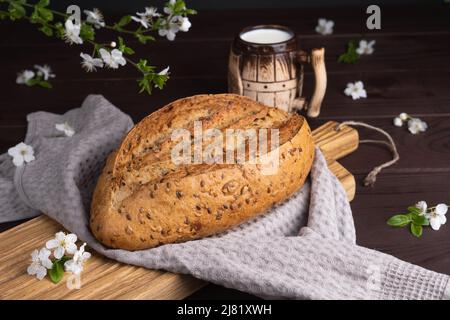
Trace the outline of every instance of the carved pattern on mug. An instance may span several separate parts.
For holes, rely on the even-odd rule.
[[[273,92],[271,93],[282,91],[289,91],[293,89],[295,90],[297,86],[297,82],[296,78],[291,80],[283,81],[267,83],[256,82],[254,81],[242,80],[243,88],[244,86],[245,90],[251,91],[264,92]]]

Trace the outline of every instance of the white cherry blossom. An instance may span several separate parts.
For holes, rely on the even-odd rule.
[[[141,16],[137,17],[135,16],[131,16],[131,19],[136,22],[140,23],[145,29],[148,29],[150,26],[149,21],[147,16]]]
[[[159,30],[158,33],[160,36],[165,37],[170,41],[172,41],[174,40],[179,29],[179,27],[177,26],[169,26],[168,28],[162,29]]]
[[[422,215],[426,214],[427,210],[427,206],[428,208],[426,201],[420,201],[416,203],[415,207],[419,209],[420,210]]]
[[[446,218],[446,214],[448,210],[448,206],[445,204],[440,203],[442,204],[438,204],[435,208],[430,211],[432,212],[427,213],[426,217],[429,219],[430,225],[433,230],[439,230],[441,226],[445,224],[447,220]]]
[[[22,142],[20,142],[20,143],[13,147],[9,149],[8,148],[8,153],[13,159],[13,164],[18,167],[23,165],[24,162],[28,163],[34,160],[35,160],[34,151],[32,147]]]
[[[409,117],[409,115],[408,114],[403,112],[404,113],[400,113],[399,118],[404,121],[406,121]]]
[[[318,18],[318,24],[315,29],[316,32],[322,35],[329,35],[333,33],[334,21],[325,19],[324,18],[320,18],[319,20]]]
[[[69,254],[74,254],[77,250],[76,242],[78,237],[74,234],[67,234],[67,235],[63,232],[59,232],[55,234],[55,238],[50,240],[46,242],[46,249],[54,249],[53,255],[57,259],[62,258],[66,252]]]
[[[28,265],[27,272],[30,275],[34,275],[38,278],[37,279],[41,280],[45,277],[47,273],[47,269],[51,269],[52,267],[52,263],[49,257],[51,253],[48,249],[44,248],[43,248],[39,250],[37,250],[37,249],[33,251],[31,255],[32,259],[32,262],[29,267]]]
[[[375,40],[370,41],[364,40],[360,40],[359,45],[359,46],[356,50],[356,52],[360,55],[369,55],[373,53],[374,52],[374,48],[373,47],[375,43]]]
[[[412,119],[408,120],[408,130],[409,130],[411,134],[417,134],[421,132],[425,132],[426,131],[428,127],[427,123],[418,118],[410,118]]]
[[[64,266],[66,271],[69,271],[76,275],[79,275],[83,270],[84,265],[85,261],[89,259],[92,255],[90,253],[85,251],[86,242],[80,247],[80,249],[75,252],[72,259],[65,262]]]
[[[16,83],[19,84],[25,84],[35,76],[35,72],[31,70],[24,70],[17,74]]]
[[[119,65],[123,66],[127,63],[126,62],[125,58],[123,58],[123,54],[120,50],[116,49],[114,49],[110,52],[103,48],[102,47],[99,51],[99,52],[105,65],[111,68],[116,69],[120,66]]]
[[[160,17],[161,15],[161,14],[157,12],[157,8],[153,7],[145,7],[145,12],[141,13],[137,12],[136,14],[141,17],[153,18],[154,17]]]
[[[96,71],[96,68],[99,67],[103,67],[103,60],[99,58],[94,58],[88,54],[84,53],[80,53],[80,57],[83,59],[81,63],[82,67],[88,72]]]
[[[344,92],[347,96],[351,96],[353,100],[356,100],[362,98],[367,98],[367,94],[365,88],[364,90],[364,85],[362,81],[358,81],[354,83],[348,83],[346,88]]]
[[[169,66],[159,72],[158,75],[168,75],[169,73],[170,66],[169,68]]]
[[[34,67],[37,71],[37,75],[41,76],[45,81],[49,80],[50,78],[54,78],[56,77],[54,73],[52,73],[51,67],[48,65],[34,65]]]
[[[81,28],[80,24],[74,24],[72,20],[68,19],[65,23],[65,30],[64,37],[66,41],[67,42],[71,44],[83,44],[83,41],[80,36],[80,32]]]
[[[175,16],[172,20],[172,23],[178,25],[178,29],[183,32],[188,32],[191,26],[191,22],[189,21],[188,17],[179,16]]]
[[[84,12],[86,15],[87,16],[86,21],[91,24],[95,26],[98,29],[105,26],[104,18],[102,13],[96,8],[95,7],[92,11],[88,10],[84,10]]]

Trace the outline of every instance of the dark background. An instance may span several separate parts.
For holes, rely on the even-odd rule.
[[[188,7],[199,10],[213,10],[236,9],[249,9],[256,8],[260,9],[267,8],[290,8],[313,7],[361,6],[367,6],[371,4],[386,5],[403,5],[407,6],[428,4],[426,5],[440,4],[446,0],[384,0],[380,1],[362,0],[343,0],[339,1],[329,0],[234,0],[185,0]],[[100,0],[84,0],[80,1],[68,0],[51,1],[51,7],[61,10],[65,9],[69,4],[76,4],[85,9],[89,9],[93,7],[98,7],[107,12],[123,14],[141,10],[146,6],[155,6],[161,9],[167,0],[132,0],[122,1]]]

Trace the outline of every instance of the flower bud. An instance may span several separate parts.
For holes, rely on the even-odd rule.
[[[402,127],[403,123],[402,119],[400,117],[396,117],[393,122],[395,126],[400,127]]]

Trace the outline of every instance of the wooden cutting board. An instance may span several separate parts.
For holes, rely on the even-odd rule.
[[[35,249],[41,247],[59,231],[63,229],[60,225],[44,215],[38,217],[0,234],[0,299],[181,299],[191,294],[208,283],[190,276],[174,274],[166,271],[150,270],[144,268],[121,264],[94,253],[85,266],[85,270],[82,274],[80,289],[68,289],[67,284],[68,272],[60,283],[54,285],[47,277],[40,281],[27,274],[26,270],[30,262],[30,253]],[[355,192],[355,181],[353,175],[336,161],[357,149],[359,141],[358,133],[355,129],[345,126],[338,133],[335,129],[337,122],[328,122],[312,132],[316,145],[320,147],[327,159],[329,168],[339,179],[345,188],[349,200],[353,199]]]

